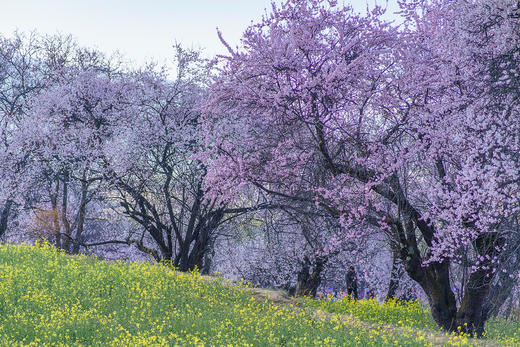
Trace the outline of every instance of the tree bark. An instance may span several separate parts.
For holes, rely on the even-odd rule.
[[[493,232],[489,232],[480,235],[474,242],[474,247],[478,255],[482,256],[483,260],[476,270],[470,276],[464,292],[464,296],[457,314],[453,330],[460,330],[473,336],[481,337],[484,332],[484,325],[488,317],[484,312],[484,303],[488,297],[493,277],[493,265],[490,261],[500,254],[498,250],[504,245],[505,240],[499,233]]]
[[[387,301],[395,298],[397,290],[398,290],[401,278],[403,274],[403,271],[400,265],[398,253],[393,249],[393,259],[391,272],[390,281],[385,301]]]
[[[497,253],[495,246],[503,245],[503,240],[495,233],[487,233],[478,237],[474,244],[475,249],[479,255],[484,256],[485,261],[469,277],[461,304],[458,310],[455,296],[450,286],[450,264],[448,260],[422,265],[420,257],[403,251],[401,256],[405,265],[405,269],[410,277],[420,284],[427,296],[429,301],[433,318],[440,327],[447,331],[460,332],[479,337],[484,333],[484,325],[487,318],[483,313],[483,304],[489,292],[492,276],[491,260]]]
[[[478,337],[483,335],[485,322],[483,312],[483,304],[489,291],[489,279],[485,276],[489,275],[488,271],[478,270],[471,274],[465,290],[463,300],[457,313],[455,323],[451,330],[456,330],[460,329],[463,333],[476,334]]]
[[[71,241],[72,236],[71,233],[71,226],[67,216],[68,202],[68,179],[66,176],[63,182],[63,187],[61,211],[60,216],[62,226],[63,225],[66,236],[62,241],[61,248],[65,250],[68,253],[70,253],[72,244]]]
[[[88,184],[84,179],[81,184],[81,197],[79,210],[78,214],[78,218],[74,239],[79,242],[75,242],[73,245],[72,252],[74,254],[78,254],[80,249],[80,238],[84,230],[84,224],[86,216],[87,196]]]
[[[318,289],[321,283],[321,276],[326,260],[320,257],[316,258],[314,264],[312,265],[308,257],[304,257],[304,262],[300,271],[298,272],[295,293],[296,297],[304,296],[308,296],[315,297]],[[312,267],[312,273],[310,272]]]
[[[52,210],[52,218],[53,226],[54,230],[52,230],[52,234],[55,235],[55,245],[57,248],[61,248],[62,244],[61,239],[61,230],[58,213],[58,206],[57,208],[58,203],[59,187],[59,180],[56,180],[55,192],[50,192],[50,198]]]
[[[0,213],[0,238],[4,235],[7,229],[8,224],[8,220],[13,202],[9,199],[4,205],[4,206]]]
[[[426,293],[431,309],[432,316],[438,325],[438,326],[447,331],[454,331],[454,322],[457,311],[456,298],[450,286],[450,281],[449,262],[445,261],[441,263],[433,263],[425,268],[425,275],[423,280],[418,282]]]
[[[491,285],[486,299],[483,304],[483,313],[482,313],[484,321],[492,317],[497,317],[501,309],[505,303],[511,296],[515,281],[509,277],[509,272],[504,273],[500,272],[499,275],[499,280],[493,285]]]
[[[498,274],[491,285],[486,299],[483,305],[483,318],[485,321],[491,317],[496,317],[508,299],[512,300],[512,296],[513,288],[518,284],[518,280],[516,278],[510,277],[510,274],[520,267],[520,235],[516,234],[513,238],[508,241],[507,250],[504,250],[500,256],[500,264],[502,264],[502,271],[498,271]],[[510,310],[511,304],[506,311]],[[503,313],[507,316],[507,312]]]

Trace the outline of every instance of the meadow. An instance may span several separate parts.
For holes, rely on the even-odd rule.
[[[416,331],[420,333],[428,331],[436,335],[439,334],[439,328],[431,316],[429,307],[417,301],[411,302],[405,302],[389,301],[382,304],[377,300],[361,300],[355,301],[344,298],[334,301],[329,298],[324,300],[302,299],[299,300],[301,306],[339,315],[353,317],[361,321],[383,326],[389,326],[402,328],[409,331]],[[453,340],[454,335],[445,334],[448,339],[458,343],[470,344],[520,346],[520,320],[512,320],[508,321],[501,319],[490,319],[486,325],[486,338],[480,340],[472,339],[457,339]]]
[[[0,346],[193,346],[216,345],[264,346],[301,345],[331,346],[340,345],[382,346],[485,345],[520,345],[519,324],[499,321],[488,324],[489,338],[477,341],[464,336],[448,335],[438,331],[429,317],[427,308],[417,304],[403,305],[389,304],[381,305],[374,301],[361,301],[357,302],[301,299],[283,304],[256,295],[252,288],[241,284],[233,284],[221,279],[209,279],[197,273],[179,273],[166,266],[142,263],[107,262],[86,256],[69,256],[45,244],[30,246],[5,244],[0,247]]]

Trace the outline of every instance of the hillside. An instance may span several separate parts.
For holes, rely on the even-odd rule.
[[[109,263],[85,256],[68,256],[49,246],[15,246],[7,244],[0,247],[0,345],[104,345],[108,346],[193,345],[321,345],[379,345],[418,346],[476,344],[483,345],[520,344],[517,326],[506,331],[504,322],[489,339],[477,340],[443,334],[423,320],[406,320],[406,315],[398,322],[389,314],[384,315],[385,310],[394,312],[394,316],[411,308],[379,308],[372,302],[357,303],[357,311],[352,309],[352,304],[289,299],[279,293],[228,283],[220,279],[205,278],[196,273],[178,273],[166,267],[142,263]],[[415,313],[408,311],[411,317],[420,317],[422,313],[416,309]]]

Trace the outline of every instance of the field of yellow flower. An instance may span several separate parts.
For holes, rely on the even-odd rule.
[[[325,346],[340,345],[385,346],[389,345],[408,346],[428,346],[440,343],[458,345],[469,342],[467,338],[451,337],[440,340],[427,330],[387,329],[383,326],[365,324],[361,320],[399,325],[391,314],[383,318],[373,318],[349,311],[333,313],[333,308],[321,306],[321,313],[315,308],[278,305],[268,300],[258,301],[247,287],[229,284],[220,280],[208,281],[197,273],[178,273],[164,266],[141,263],[103,262],[87,256],[68,256],[47,245],[17,246],[7,244],[0,246],[0,346],[172,346],[233,345],[248,346],[314,345]],[[501,341],[520,342],[512,327],[507,336],[502,336]],[[346,319],[344,313],[358,317],[359,321]],[[414,322],[402,322],[403,327]],[[420,327],[430,327],[419,322]]]
[[[431,315],[429,307],[424,305],[417,301],[407,303],[392,301],[386,302],[383,304],[376,300],[361,300],[355,301],[344,298],[333,302],[330,298],[320,300],[303,299],[299,301],[301,306],[336,314],[352,317],[362,321],[382,325],[400,327],[401,331],[422,334],[427,331],[439,334],[439,330]],[[499,319],[491,319],[486,326],[486,339],[476,340],[453,335],[445,334],[446,338],[453,343],[468,344],[498,344],[506,346],[520,346],[520,321],[507,321]]]

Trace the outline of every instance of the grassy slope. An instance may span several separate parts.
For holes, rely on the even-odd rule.
[[[367,309],[350,312],[343,307],[313,306],[317,302],[292,302],[288,300],[275,301],[264,299],[266,292],[228,284],[218,280],[209,281],[197,274],[180,274],[158,265],[127,263],[109,263],[82,256],[71,258],[47,246],[37,247],[2,245],[0,249],[0,345],[130,345],[134,346],[165,345],[361,345],[393,345],[406,346],[471,343],[475,341],[456,337],[448,337],[421,323],[415,327],[407,327],[391,318],[381,316],[378,320],[366,316]],[[503,342],[514,335],[505,337],[493,336]],[[377,316],[374,305],[370,314]],[[493,344],[495,340],[488,340],[485,344]]]
[[[420,304],[415,302],[404,304],[393,302],[382,304],[374,300],[361,300],[356,302],[345,299],[333,302],[330,300],[311,300],[307,299],[298,301],[301,306],[330,313],[352,317],[373,325],[382,325],[390,329],[412,330],[420,333],[429,332],[438,337],[441,333],[438,327],[431,316],[429,307]],[[520,322],[508,321],[497,319],[491,319],[486,326],[486,338],[478,340],[474,339],[467,339],[469,344],[480,345],[497,345],[520,346]],[[453,335],[444,334],[445,337],[453,339]]]

